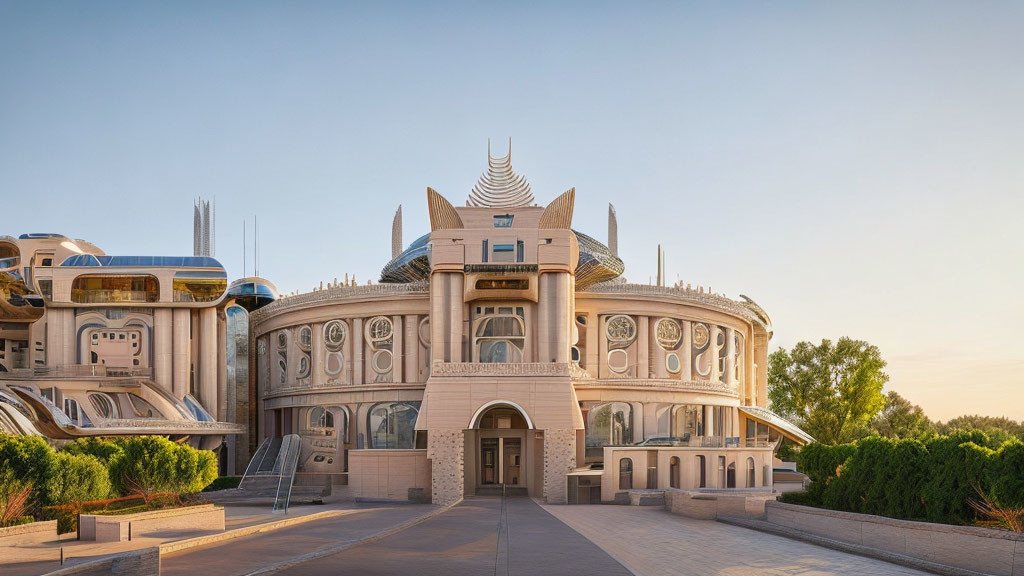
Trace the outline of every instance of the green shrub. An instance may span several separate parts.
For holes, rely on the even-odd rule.
[[[61,451],[70,454],[94,456],[106,466],[115,455],[121,451],[120,442],[89,437],[90,438],[79,439],[64,446]]]
[[[42,437],[34,436],[16,436],[4,434],[0,434],[0,470],[9,470],[14,478],[33,487],[32,498],[32,506],[49,504],[45,490],[46,481],[50,477],[54,464],[55,453]]]
[[[119,493],[124,495],[135,494],[141,496],[148,502],[151,496],[159,492],[169,492],[177,494],[190,494],[200,491],[217,478],[217,465],[215,455],[209,451],[195,449],[187,445],[174,443],[165,438],[156,436],[126,438],[120,444],[121,450],[111,458],[109,470],[111,482]]]
[[[914,440],[899,441],[880,437],[869,437],[858,442],[854,453],[843,465],[838,476],[830,481],[823,495],[823,505],[828,508],[899,518],[923,518],[924,511],[920,496],[922,486],[927,478],[929,461],[927,451],[923,444]]]
[[[1004,443],[993,456],[988,476],[992,500],[999,506],[1006,508],[1024,508],[1024,443],[1017,441]]]
[[[811,481],[808,491],[808,499],[820,507],[827,486],[836,476],[837,470],[856,450],[856,444],[829,445],[817,443],[812,443],[802,447],[797,454],[797,462],[799,470],[806,474]]]
[[[55,454],[53,471],[45,484],[49,502],[53,505],[71,504],[102,499],[109,496],[111,488],[107,469],[101,461],[93,456],[85,454],[72,454],[60,452]]]
[[[962,524],[972,523],[976,516],[967,499],[976,497],[978,488],[987,491],[987,467],[993,459],[994,451],[986,447],[988,437],[985,433],[956,432],[948,437],[936,437],[927,444],[929,455],[929,477],[922,489],[926,519],[935,522]],[[981,440],[980,444],[973,440]]]

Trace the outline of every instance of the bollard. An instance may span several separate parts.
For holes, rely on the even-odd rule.
[[[63,566],[64,562],[64,551],[63,547],[60,547],[60,565]]]
[[[130,521],[128,524],[128,541],[131,541],[132,539],[132,524]]]

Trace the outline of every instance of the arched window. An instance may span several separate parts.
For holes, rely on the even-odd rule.
[[[119,418],[119,413],[116,402],[108,395],[104,393],[90,393],[89,399],[95,411],[97,416],[106,419],[115,419]]]
[[[670,458],[670,488],[680,488],[680,461],[679,457],[674,456]]]
[[[334,429],[334,417],[332,413],[323,407],[318,406],[310,409],[308,419],[308,428],[315,430],[320,429]]]
[[[369,449],[411,449],[415,447],[415,425],[420,404],[419,402],[395,402],[377,404],[372,407],[369,413],[368,422]]]
[[[704,411],[702,405],[694,405],[677,405],[673,408],[672,427],[672,436],[688,440],[695,440],[705,435],[704,418]]]
[[[632,443],[632,407],[627,403],[616,402],[596,406],[587,413],[586,444],[587,458],[600,458],[603,454],[603,446],[620,446]]]
[[[727,488],[736,488],[736,466],[735,462],[730,462],[728,466],[727,473]]]
[[[478,316],[474,333],[474,344],[478,361],[484,363],[523,363],[523,353],[525,346],[525,324],[523,318],[523,307],[488,307],[477,307]]]
[[[633,488],[633,483],[632,479],[633,471],[633,464],[631,458],[622,458],[619,463],[619,490],[628,490]]]
[[[747,487],[750,488],[756,487],[756,475],[754,459],[752,457],[748,457],[747,462]]]
[[[707,484],[706,477],[706,458],[702,455],[697,456],[699,472],[699,488],[706,488]]]

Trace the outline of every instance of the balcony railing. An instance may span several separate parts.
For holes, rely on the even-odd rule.
[[[433,377],[460,377],[525,376],[568,377],[570,373],[569,363],[482,363],[460,362],[434,362],[431,373]]]
[[[1,375],[6,378],[27,380],[45,378],[73,378],[96,377],[117,377],[152,378],[153,372],[152,368],[128,368],[110,367],[103,365],[71,365],[58,367],[37,367],[12,370]]]

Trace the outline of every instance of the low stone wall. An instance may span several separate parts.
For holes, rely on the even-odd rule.
[[[36,545],[47,543],[58,539],[57,528],[57,520],[50,521],[34,522],[26,524],[4,528],[0,528],[0,547]]]
[[[665,509],[673,513],[696,519],[715,520],[721,516],[740,517],[759,517],[764,516],[767,502],[773,502],[777,495],[770,492],[739,492],[735,493],[715,492],[685,491],[676,489],[665,489]]]
[[[85,541],[114,542],[126,541],[132,538],[165,531],[195,532],[214,531],[223,531],[225,527],[225,510],[210,504],[121,515],[81,515],[79,525],[79,539]]]
[[[1024,576],[1024,535],[1010,532],[979,527],[957,526],[891,519],[877,516],[827,510],[777,502],[768,502],[765,509],[767,522],[816,536],[946,566],[999,576]]]
[[[421,501],[429,497],[431,486],[431,464],[427,457],[427,451],[422,449],[396,450],[363,450],[349,450],[349,482],[350,492],[354,497],[363,499],[400,500]]]
[[[134,576],[160,576],[160,555],[159,548],[153,547],[128,552],[105,558],[71,566],[49,573],[45,576],[101,576],[113,574],[130,574]]]

